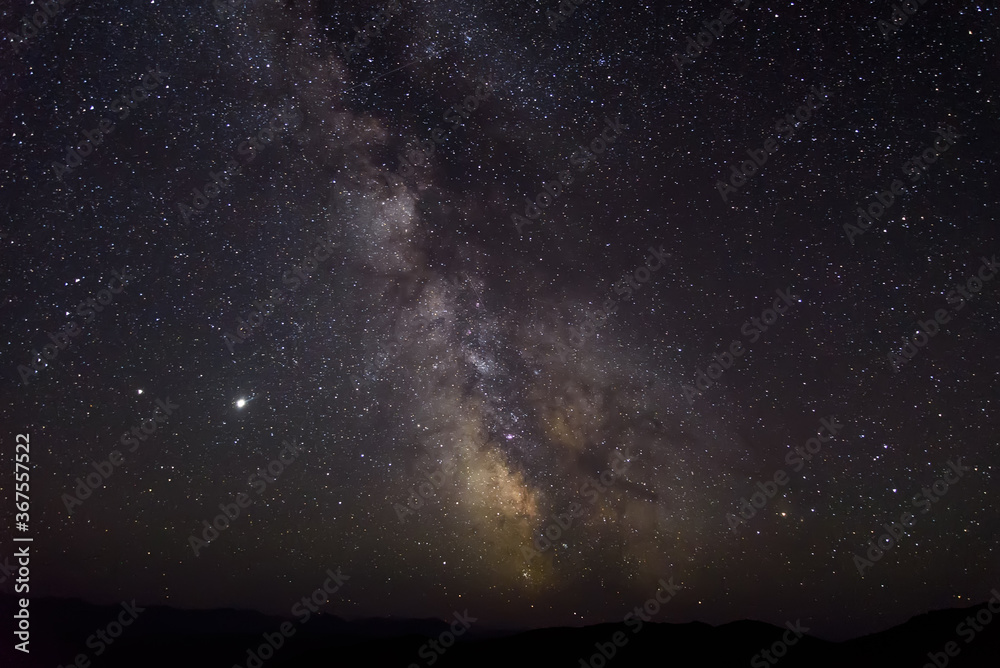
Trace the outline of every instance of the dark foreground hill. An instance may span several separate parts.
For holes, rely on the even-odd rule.
[[[429,641],[449,643],[448,624],[439,620],[367,620],[348,622],[332,616],[315,617],[306,623],[246,611],[226,610],[188,611],[150,605],[108,646],[93,634],[123,614],[121,606],[96,606],[76,600],[38,599],[31,601],[31,654],[13,651],[12,598],[4,595],[0,599],[5,627],[0,667],[71,667],[79,655],[84,655],[79,668],[309,668],[349,666],[406,668],[416,666],[491,668],[495,667],[636,668],[682,666],[816,668],[833,667],[871,668],[921,667],[994,668],[1000,665],[1000,618],[976,629],[964,621],[978,613],[986,620],[985,605],[931,612],[886,631],[837,644],[804,635],[771,663],[757,653],[794,634],[782,628],[747,620],[714,627],[702,623],[676,624],[646,624],[638,631],[623,624],[604,624],[581,628],[552,628],[513,633],[491,632],[474,626],[456,643],[438,654]],[[285,621],[295,630],[274,653],[264,648],[262,660],[253,658],[248,649],[259,656],[266,634],[275,639]],[[949,641],[958,655],[952,658],[944,654]]]

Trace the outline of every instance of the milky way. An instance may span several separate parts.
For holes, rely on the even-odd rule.
[[[552,3],[390,2],[372,4],[288,1],[231,3],[74,3],[20,46],[3,45],[5,154],[0,161],[8,382],[3,410],[8,432],[30,432],[40,591],[101,601],[126,597],[184,607],[244,607],[280,613],[326,569],[339,566],[353,577],[326,611],[343,616],[440,616],[473,607],[486,624],[528,626],[616,621],[671,576],[683,586],[660,621],[807,618],[824,638],[873,631],[925,610],[976,601],[995,584],[995,479],[997,287],[988,283],[905,368],[893,370],[886,357],[996,250],[994,176],[997,91],[985,73],[996,60],[995,9],[925,4],[898,33],[884,38],[878,23],[891,6],[804,7],[740,1],[732,23],[696,57],[676,58],[724,7],[591,1],[550,26]],[[851,558],[956,456],[972,471],[872,572],[860,577]],[[284,438],[304,449],[233,524],[195,555],[188,540],[281,451]],[[179,408],[91,496],[69,508],[64,497],[168,396]],[[32,370],[32,357],[123,267],[135,276],[56,358]],[[739,533],[727,516],[784,466],[791,480]],[[897,178],[907,186],[865,234],[845,239],[844,227]],[[900,168],[948,125],[962,136],[913,182]],[[802,471],[791,473],[785,455],[820,434],[829,415],[846,425]],[[54,166],[106,116],[115,130],[60,179]],[[746,349],[692,401],[685,392],[734,340]],[[155,67],[163,80],[122,119],[111,111]],[[766,312],[782,289],[796,295],[782,315],[752,338],[741,328]],[[790,135],[779,128],[818,88],[830,94]],[[736,187],[721,184],[762,146],[773,153]],[[29,7],[4,10],[4,32],[17,28]]]

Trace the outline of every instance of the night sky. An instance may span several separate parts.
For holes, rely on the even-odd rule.
[[[682,588],[655,621],[802,620],[815,636],[840,639],[889,627],[924,611],[985,601],[1000,583],[997,542],[1000,279],[992,280],[997,259],[998,11],[985,3],[928,1],[895,26],[892,3],[713,2],[587,2],[560,17],[557,1],[388,0],[377,2],[73,0],[29,38],[20,37],[34,5],[7,2],[1,13],[0,289],[4,318],[0,407],[5,457],[0,514],[5,537],[14,533],[14,437],[30,434],[32,594],[196,608],[233,607],[283,614],[339,567],[350,578],[322,610],[344,617],[441,617],[467,609],[483,626],[534,627],[618,621],[669,577]],[[880,559],[858,567],[872,541],[909,511],[916,520]],[[202,543],[204,526],[240,497],[247,505],[213,540]]]

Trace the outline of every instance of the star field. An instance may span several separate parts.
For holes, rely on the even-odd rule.
[[[741,3],[720,36],[679,69],[674,57],[732,2],[715,5],[590,0],[551,29],[546,13],[558,2],[405,1],[350,59],[343,48],[390,2],[241,1],[220,15],[209,2],[71,3],[27,42],[1,44],[4,152],[0,157],[0,283],[5,317],[3,415],[7,435],[31,434],[32,519],[39,595],[281,612],[328,568],[339,566],[352,578],[324,610],[345,617],[447,617],[466,606],[489,626],[589,625],[619,618],[671,575],[682,587],[660,621],[807,620],[819,637],[839,639],[883,629],[924,611],[981,600],[996,585],[999,281],[987,281],[956,310],[948,295],[996,253],[997,11],[987,4],[928,2],[886,38],[878,23],[893,12],[891,3]],[[881,560],[860,576],[853,559],[958,457],[969,469]],[[254,503],[196,555],[188,540],[240,492]],[[780,468],[790,481],[737,532],[726,518]],[[773,136],[779,148],[724,202],[716,184]],[[898,178],[905,189],[864,234],[850,239],[844,228]],[[65,496],[117,448],[125,461],[87,498],[67,508]],[[844,426],[799,472],[786,463],[787,452],[817,436],[830,415]],[[736,339],[747,349],[691,402],[683,391]],[[942,307],[952,318],[900,369],[890,359]],[[61,179],[54,168],[106,117],[115,127]],[[958,138],[912,180],[903,166],[950,126]],[[786,139],[774,125],[805,103],[814,85],[830,96]],[[755,340],[740,329],[771,306],[779,289],[797,297]],[[281,453],[286,440],[302,449],[258,494],[250,480]],[[584,508],[548,549],[524,554],[574,502]],[[110,285],[116,270],[132,277],[88,320],[78,308]],[[81,329],[53,359],[31,366],[46,343],[72,321]],[[0,11],[5,36],[34,10],[19,1]],[[141,100],[130,92],[155,68],[163,80]],[[617,460],[628,465],[609,485],[594,486]],[[435,152],[403,173],[421,141]],[[124,435],[145,436],[134,451],[122,447]],[[483,98],[453,121],[479,86]],[[434,493],[411,499],[430,475]]]

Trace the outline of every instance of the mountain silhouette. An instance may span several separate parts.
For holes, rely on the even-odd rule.
[[[612,668],[692,666],[823,667],[879,668],[914,667],[996,668],[1000,654],[1000,623],[987,623],[972,637],[969,625],[961,636],[956,630],[969,616],[985,615],[986,605],[928,612],[890,629],[844,642],[830,642],[805,634],[799,639],[789,629],[760,622],[743,620],[715,626],[699,622],[680,624],[645,622],[639,630],[622,623],[512,631],[491,630],[474,624],[441,654],[430,648],[430,640],[449,640],[449,622],[436,619],[366,619],[349,621],[330,615],[315,615],[302,625],[299,620],[234,609],[180,610],[163,606],[146,606],[131,625],[107,646],[91,637],[97,629],[104,629],[123,612],[121,606],[94,605],[76,599],[32,598],[30,655],[15,650],[9,637],[0,651],[0,667],[71,667],[81,653],[93,668],[314,668],[338,666],[405,668],[415,666],[495,668],[523,667]],[[797,639],[774,664],[757,654],[783,639]],[[275,639],[281,636],[278,649],[257,660],[247,653],[266,643],[265,634]],[[13,596],[1,595],[4,618],[10,620],[15,608]],[[295,629],[286,639],[279,631],[283,622]],[[944,652],[948,641],[958,653],[953,659]]]

